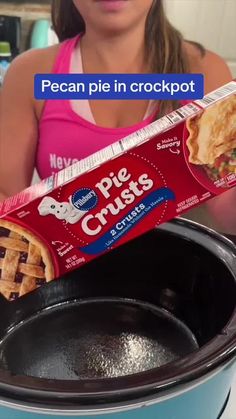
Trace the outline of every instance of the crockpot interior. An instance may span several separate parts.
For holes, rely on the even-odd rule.
[[[95,299],[85,299],[58,305],[35,316],[12,329],[0,344],[0,366],[5,369],[15,374],[48,379],[67,380],[101,379],[119,377],[140,373],[157,368],[191,353],[198,348],[195,337],[183,323],[167,312],[153,305],[141,301],[119,298],[97,298]]]
[[[114,334],[112,327],[118,314],[123,316],[123,324],[132,322],[132,318],[141,322],[142,334],[150,325],[153,332],[156,313],[157,326],[160,327],[161,316],[166,315],[165,321],[169,322],[170,334],[176,333],[174,340],[178,347],[184,346],[189,338],[189,345],[182,355],[197,349],[193,343],[195,337],[200,349],[221,332],[233,314],[235,308],[236,294],[235,276],[226,264],[212,249],[221,244],[212,236],[213,248],[208,249],[204,242],[204,233],[198,242],[191,237],[191,228],[183,224],[183,234],[157,229],[97,259],[83,267],[14,302],[9,303],[1,297],[0,304],[1,313],[0,334],[2,340],[0,344],[0,368],[21,375],[30,373],[24,370],[25,361],[21,362],[20,357],[32,359],[31,366],[34,361],[34,345],[45,344],[44,336],[52,334],[57,337],[61,333],[62,339],[73,338],[73,329],[83,316],[88,324],[89,315],[94,314],[90,324],[96,324],[96,317],[110,329],[110,335]],[[47,359],[46,364],[42,354],[42,362],[54,371],[48,378],[55,378],[55,370],[60,368],[57,357]],[[33,377],[43,377],[41,366],[30,371]],[[99,304],[93,311],[86,311],[87,304]],[[102,301],[109,304],[108,311],[102,314]],[[21,365],[18,370],[11,371],[11,366]],[[224,246],[224,251],[232,252],[231,247]],[[78,311],[78,307],[80,303],[84,304],[82,311]],[[117,343],[114,339],[114,351],[118,350]],[[75,344],[74,353],[80,349]],[[36,339],[37,333],[42,339]],[[53,317],[56,323],[50,322]],[[164,327],[161,333],[167,332]],[[59,378],[63,379],[63,372]],[[110,317],[107,321],[110,309]],[[39,362],[39,356],[35,361]],[[66,373],[64,378],[68,379]]]

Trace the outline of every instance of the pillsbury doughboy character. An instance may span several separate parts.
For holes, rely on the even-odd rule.
[[[82,211],[75,208],[71,203],[71,198],[69,198],[69,202],[59,202],[54,199],[55,198],[49,197],[42,198],[43,199],[38,207],[39,214],[42,216],[52,215],[56,217],[57,219],[66,221],[66,223],[73,224],[77,223],[86,213],[88,211]]]

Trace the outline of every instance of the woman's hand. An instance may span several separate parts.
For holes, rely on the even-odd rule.
[[[236,188],[234,188],[207,202],[207,207],[210,213],[217,225],[217,229],[222,232],[226,234],[236,235]]]

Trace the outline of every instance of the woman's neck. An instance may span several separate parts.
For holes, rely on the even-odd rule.
[[[106,36],[96,33],[92,30],[87,29],[86,32],[81,41],[81,50],[84,70],[88,73],[138,73],[147,72],[147,63],[145,59],[145,51],[144,28],[136,28],[131,31],[115,36]]]

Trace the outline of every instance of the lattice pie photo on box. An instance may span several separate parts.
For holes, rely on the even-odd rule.
[[[0,293],[9,300],[13,300],[37,288],[47,282],[51,281],[54,277],[54,269],[52,259],[49,251],[40,239],[27,230],[16,224],[0,218]]]

